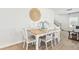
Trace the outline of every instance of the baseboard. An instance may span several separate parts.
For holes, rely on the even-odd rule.
[[[6,48],[12,46],[23,42],[24,41],[20,41],[16,42],[9,44],[1,46],[0,45],[0,49]]]

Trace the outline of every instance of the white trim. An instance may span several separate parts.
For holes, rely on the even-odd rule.
[[[5,44],[7,45],[0,46],[0,50],[2,48],[4,48],[14,45],[24,42],[22,41],[17,41],[19,42],[14,42],[10,44]]]

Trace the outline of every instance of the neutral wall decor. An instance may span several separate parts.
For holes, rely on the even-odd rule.
[[[29,15],[32,20],[32,21],[36,22],[36,21],[40,20],[41,16],[40,10],[36,8],[32,8],[30,12],[30,15]]]

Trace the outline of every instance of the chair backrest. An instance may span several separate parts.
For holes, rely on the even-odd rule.
[[[25,28],[23,28],[23,32],[22,30],[23,34],[23,36],[26,41],[28,41],[28,36],[27,29]]]
[[[25,40],[26,38],[27,43],[29,39],[36,38],[34,37],[33,37],[30,31],[29,31],[25,28],[23,28],[23,35]]]
[[[51,37],[53,37],[52,34],[47,34],[46,36],[46,40],[54,39]]]

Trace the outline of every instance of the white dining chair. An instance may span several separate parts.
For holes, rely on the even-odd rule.
[[[51,42],[52,49],[53,47],[53,40],[52,42],[53,39],[52,34],[47,34],[45,38],[41,39],[41,41],[45,42],[46,48],[47,50],[48,48],[48,42]]]
[[[60,39],[60,35],[59,31],[57,31],[53,33],[53,37],[54,45],[55,46],[59,43]]]
[[[24,39],[23,37],[24,40],[23,47],[27,46],[26,47],[27,51],[28,49],[28,47],[31,42],[32,44],[37,42],[36,41],[36,40],[34,36],[30,34],[30,33],[27,29],[23,29],[23,35]]]

